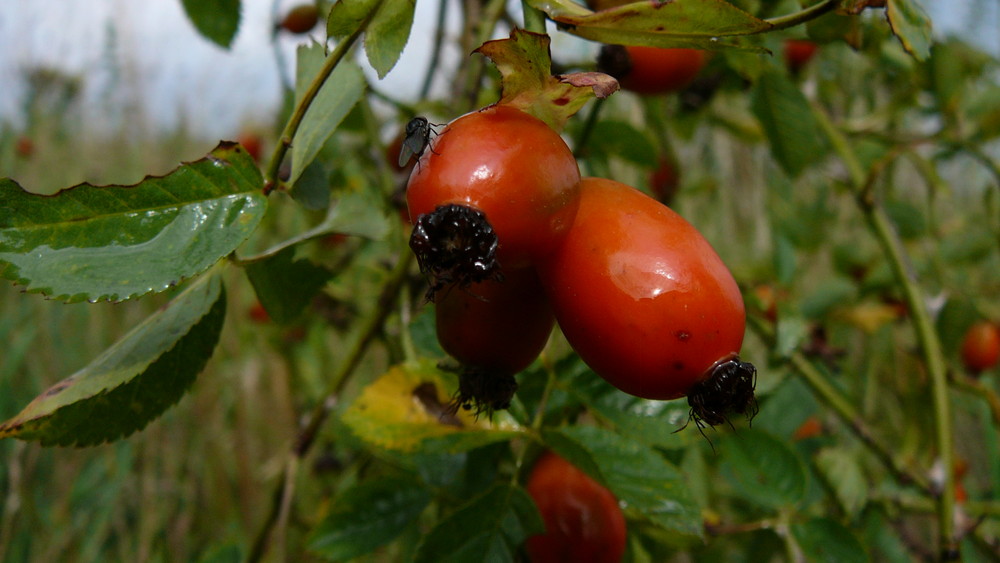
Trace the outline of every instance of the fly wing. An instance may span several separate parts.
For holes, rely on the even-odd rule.
[[[423,151],[423,150],[426,143],[422,136],[409,135],[404,139],[402,143],[398,161],[398,165],[401,167],[405,166],[413,156],[419,156]]]

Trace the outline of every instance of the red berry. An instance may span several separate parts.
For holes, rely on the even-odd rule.
[[[525,545],[532,563],[587,562],[592,563],[618,563],[624,554],[626,538],[626,523],[616,498],[610,491],[562,458],[550,452],[543,455],[535,465],[526,487],[542,515],[546,530],[546,534],[530,537]]]

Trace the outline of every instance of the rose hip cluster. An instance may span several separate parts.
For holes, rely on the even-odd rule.
[[[736,282],[711,246],[695,228],[669,208],[636,189],[606,178],[581,178],[574,156],[557,132],[538,119],[512,106],[496,105],[458,118],[427,140],[408,182],[406,197],[413,231],[410,244],[430,282],[429,300],[435,302],[437,335],[442,348],[462,365],[456,405],[481,411],[507,408],[517,386],[513,376],[530,365],[542,351],[556,322],[575,351],[597,374],[622,391],[642,398],[664,400],[687,396],[695,423],[717,425],[734,413],[752,416],[756,413],[754,366],[738,359],[745,328],[744,304]]]

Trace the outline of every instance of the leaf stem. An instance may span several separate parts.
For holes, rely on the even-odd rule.
[[[822,15],[835,9],[839,5],[839,0],[825,0],[798,12],[764,20],[772,26],[768,31],[790,28],[817,18]]]
[[[941,346],[925,303],[924,297],[904,248],[883,208],[879,205],[870,189],[873,183],[866,175],[861,164],[846,138],[832,123],[825,111],[815,106],[814,111],[819,123],[848,170],[855,199],[873,232],[887,259],[904,296],[921,353],[931,384],[935,439],[938,456],[944,476],[938,491],[938,510],[940,551],[942,559],[950,558],[959,549],[955,536],[954,505],[953,429],[946,364]]]
[[[385,0],[377,0],[355,30],[346,38],[340,41],[328,56],[321,69],[299,101],[285,126],[265,172],[264,194],[267,195],[279,185],[279,169],[299,127],[313,101],[328,78],[343,59],[366,28]]]
[[[347,353],[337,370],[331,376],[324,394],[325,398],[315,406],[303,428],[299,433],[293,445],[280,481],[272,499],[272,506],[255,540],[247,561],[253,563],[261,561],[267,551],[273,529],[282,521],[287,521],[287,512],[293,491],[293,486],[300,462],[307,455],[326,420],[336,403],[336,399],[371,343],[380,332],[389,314],[394,310],[395,302],[408,275],[413,258],[412,253],[404,249],[395,266],[384,282],[373,312],[359,322],[359,328],[354,339],[347,348]]]
[[[546,33],[545,16],[544,12],[532,7],[529,0],[522,0],[521,2],[523,11],[524,29],[528,31],[545,34]]]

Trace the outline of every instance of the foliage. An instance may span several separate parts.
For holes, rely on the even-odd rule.
[[[979,318],[1000,319],[1000,191],[998,60],[957,39],[933,41],[929,19],[915,0],[824,0],[802,9],[797,2],[705,1],[642,2],[593,11],[571,0],[525,0],[518,15],[493,2],[456,42],[492,59],[499,73],[477,72],[478,57],[428,71],[454,80],[449,97],[401,102],[364,77],[355,48],[382,77],[394,67],[411,33],[415,1],[342,0],[326,7],[329,42],[299,46],[291,109],[280,117],[272,155],[259,169],[240,145],[224,141],[200,159],[131,186],[75,185],[48,196],[29,192],[14,179],[0,179],[0,275],[26,294],[4,296],[0,372],[0,488],[0,560],[54,559],[80,548],[81,560],[136,554],[186,560],[259,560],[272,554],[292,560],[515,561],[543,522],[522,484],[535,457],[552,449],[616,494],[628,520],[627,561],[781,560],[902,561],[959,551],[965,561],[995,560],[1000,544],[1000,384],[996,367],[972,378],[960,364],[961,334]],[[648,176],[663,159],[678,163],[682,187],[671,205],[707,236],[742,286],[750,317],[742,356],[758,365],[758,418],[703,430],[690,424],[686,402],[641,400],[618,391],[592,373],[556,333],[540,359],[520,375],[512,407],[489,418],[447,409],[458,382],[435,340],[432,309],[406,243],[409,224],[395,219],[404,176],[384,154],[385,140],[417,113],[441,123],[498,100],[540,113],[568,139],[584,173],[612,178],[649,190]],[[570,60],[540,27],[546,17],[557,24],[552,38],[573,35],[594,42],[709,49],[715,55],[695,83],[677,95],[647,98],[619,91],[587,60]],[[228,47],[239,29],[239,2],[184,3],[190,20],[205,38]],[[820,42],[819,55],[800,72],[791,73],[774,54],[792,36]],[[32,515],[20,499],[38,495],[47,475],[67,508]],[[47,548],[33,536],[39,522],[53,522],[74,539]],[[142,515],[142,504],[161,494],[171,517]],[[76,464],[88,452],[38,446],[97,446],[105,461]],[[205,477],[191,472],[185,443],[199,445]],[[175,491],[159,491],[164,476],[146,454],[173,468]],[[497,32],[506,15],[530,32]],[[259,302],[270,320],[254,320],[245,312]],[[151,545],[172,518],[167,547]],[[74,375],[54,381],[53,365]]]

